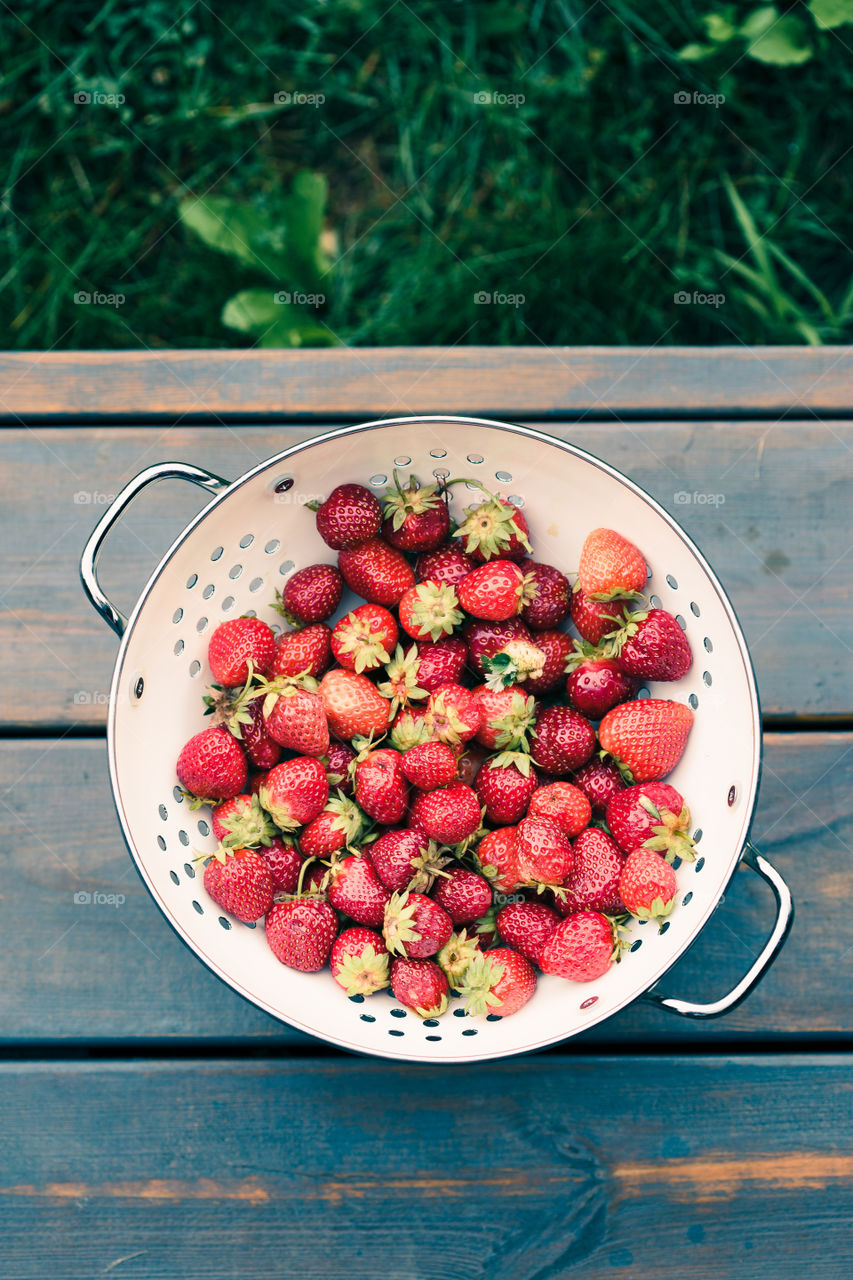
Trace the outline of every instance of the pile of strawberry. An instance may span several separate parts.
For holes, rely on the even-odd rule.
[[[470,1013],[509,1016],[531,999],[539,971],[576,982],[596,980],[621,956],[620,926],[630,917],[662,919],[674,908],[678,859],[692,858],[688,809],[677,789],[662,781],[680,759],[694,718],[689,707],[676,701],[635,697],[641,680],[678,681],[692,665],[691,650],[678,620],[661,608],[642,607],[648,570],[643,555],[625,536],[604,527],[590,532],[583,545],[574,587],[558,568],[535,561],[524,512],[486,491],[454,529],[446,500],[450,485],[401,484],[396,475],[383,504],[361,484],[341,484],[315,511],[318,532],[338,559],[293,573],[275,604],[293,628],[278,637],[254,615],[226,621],[212,635],[207,656],[214,682],[205,701],[213,723],[186,743],[177,762],[177,777],[194,805],[209,804],[218,849],[205,857],[204,887],[219,907],[245,923],[264,919],[267,942],[280,963],[307,973],[325,968],[350,997],[390,988],[399,1002],[425,1018],[443,1014],[454,991]],[[365,601],[330,627],[345,585]]]

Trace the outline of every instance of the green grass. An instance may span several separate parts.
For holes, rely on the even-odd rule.
[[[178,222],[178,200],[211,192],[274,210],[299,170],[319,171],[329,183],[328,221],[340,245],[321,319],[341,341],[358,344],[613,344],[850,341],[853,210],[849,148],[853,83],[853,24],[819,33],[802,5],[783,5],[807,16],[814,55],[803,66],[763,66],[733,42],[701,63],[678,60],[679,48],[704,38],[701,4],[549,3],[370,0],[187,4],[27,0],[6,11],[0,113],[7,177],[1,211],[2,346],[12,348],[223,346],[248,342],[220,323],[221,307],[235,291],[269,286],[269,278],[208,248]],[[275,105],[272,96],[279,90],[325,95],[322,105]],[[674,104],[675,92],[725,94],[724,105]],[[121,106],[74,103],[74,91],[125,95]],[[79,291],[125,295],[121,306],[74,303]],[[680,290],[726,296],[722,305],[673,303]],[[524,296],[523,304],[477,305],[479,291]],[[524,102],[481,105],[475,94],[524,95]],[[741,20],[757,6],[725,6]]]

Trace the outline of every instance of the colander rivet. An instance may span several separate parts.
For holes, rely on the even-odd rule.
[[[737,794],[736,786],[732,785],[728,791],[727,802],[729,807],[733,806],[735,802]]]
[[[142,676],[139,676],[136,681],[134,687],[134,695],[137,700],[141,698],[144,690],[144,680]]]
[[[277,482],[274,487],[274,492],[279,494],[289,491],[293,486],[295,482],[294,477],[284,477]]]

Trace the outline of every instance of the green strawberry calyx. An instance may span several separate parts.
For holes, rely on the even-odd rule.
[[[415,587],[415,601],[411,608],[411,616],[412,622],[422,634],[422,638],[428,636],[432,643],[453,632],[463,621],[463,613],[458,607],[458,597],[452,585],[430,582],[422,582]]]
[[[370,995],[389,986],[389,957],[385,952],[378,954],[372,944],[367,944],[359,955],[346,955],[336,966],[335,977],[348,996],[363,995]]]
[[[352,611],[338,623],[335,629],[334,639],[339,652],[354,655],[354,670],[359,674],[390,662],[391,658],[380,637],[373,632],[369,623]]]
[[[453,933],[447,943],[437,954],[436,961],[444,972],[451,986],[456,989],[473,960],[480,952],[479,944],[475,937],[469,937],[466,929]]]
[[[439,494],[439,487],[436,483],[420,486],[415,475],[410,475],[408,487],[402,488],[396,468],[393,472],[394,484],[386,490],[386,496],[383,502],[383,516],[391,519],[393,532],[402,528],[408,516],[421,514],[438,506],[442,500]]]
[[[652,828],[652,836],[643,842],[643,847],[663,854],[667,862],[672,863],[677,856],[684,861],[693,861],[696,856],[694,841],[689,834],[691,819],[689,810],[685,804],[678,815],[667,809],[658,810],[648,796],[642,796],[638,802],[657,823]]]
[[[256,795],[252,795],[248,805],[244,803],[238,808],[218,820],[227,833],[222,839],[221,844],[227,848],[256,848],[260,845],[269,846],[276,834],[275,828],[267,813],[263,809]]]
[[[515,538],[531,554],[532,546],[527,536],[516,521],[516,509],[503,501],[478,481],[460,478],[449,482],[447,487],[461,482],[482,490],[487,500],[466,509],[466,517],[453,534],[454,538],[464,539],[464,549],[468,555],[477,550],[487,560],[499,557],[501,553]]]
[[[509,753],[524,753],[529,751],[528,735],[534,725],[537,710],[535,698],[519,693],[513,693],[509,708],[502,716],[487,721],[487,727],[497,731],[495,740],[497,746]],[[529,770],[524,776],[529,776]]]
[[[430,839],[427,848],[423,853],[413,858],[411,864],[414,870],[414,874],[408,883],[407,890],[424,894],[428,892],[432,886],[436,877],[449,878],[449,873],[444,869],[451,861],[450,850]]]
[[[456,987],[460,995],[465,1001],[465,1012],[474,1016],[483,1016],[489,1013],[498,1013],[503,1001],[495,994],[493,989],[501,979],[505,971],[504,964],[479,951],[472,959],[461,976]]]
[[[391,700],[390,714],[393,718],[401,708],[405,708],[412,702],[424,701],[429,696],[428,691],[419,687],[417,681],[419,662],[417,647],[413,643],[406,652],[398,643],[393,656],[385,668],[388,680],[377,686],[379,693]]]
[[[409,889],[399,893],[394,893],[385,908],[383,932],[388,952],[406,957],[406,944],[420,941],[422,936],[414,924],[416,905],[409,902]]]

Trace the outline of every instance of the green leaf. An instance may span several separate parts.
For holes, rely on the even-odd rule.
[[[780,15],[775,5],[766,5],[754,10],[746,19],[740,27],[738,35],[747,40],[753,40],[765,34],[778,20]]]
[[[328,184],[324,175],[303,170],[294,178],[291,195],[285,197],[283,213],[288,242],[293,255],[293,280],[309,288],[318,284],[324,275],[330,271],[332,264],[322,246],[321,241],[328,190]]]
[[[750,40],[747,51],[751,57],[765,64],[780,66],[800,65],[810,60],[813,51],[805,24],[795,15],[790,14],[780,18],[767,28],[765,32]]]
[[[204,197],[181,200],[178,210],[181,221],[207,245],[252,267],[264,271],[277,280],[287,279],[287,260],[276,241],[280,239],[270,224],[268,215],[248,205],[222,197]]]
[[[810,0],[808,7],[811,12],[817,26],[822,29],[832,29],[853,21],[853,0]]]
[[[677,53],[677,57],[681,60],[691,62],[697,62],[713,56],[718,52],[719,45],[707,45],[696,43],[691,43],[686,45]]]
[[[337,346],[338,340],[329,328],[318,321],[316,317],[295,305],[276,301],[277,296],[274,292],[262,290],[245,290],[235,295],[226,302],[221,315],[222,323],[230,328],[257,338],[261,347]]]
[[[732,7],[728,7],[725,12],[711,12],[703,15],[701,20],[704,26],[708,39],[717,43],[727,43],[737,34],[737,30],[732,21],[733,15]]]

